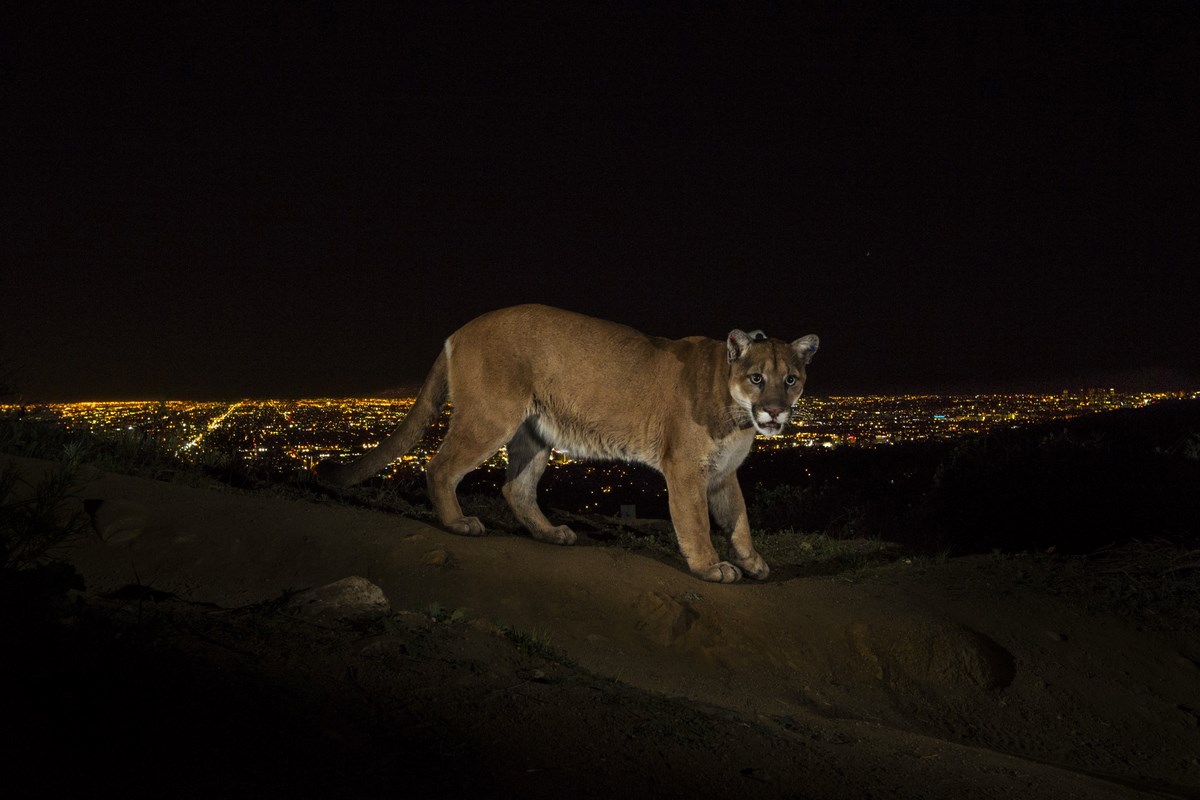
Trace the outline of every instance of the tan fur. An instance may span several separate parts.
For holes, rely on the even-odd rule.
[[[725,343],[700,337],[671,340],[647,336],[627,327],[545,306],[525,305],[486,313],[452,334],[422,387],[413,408],[396,433],[351,465],[323,465],[319,473],[330,483],[349,486],[376,473],[414,446],[448,397],[455,407],[442,447],[426,468],[429,494],[444,527],[459,534],[480,535],[485,529],[477,518],[463,516],[455,492],[461,478],[507,444],[508,466],[504,495],[519,520],[540,540],[571,545],[577,537],[568,526],[551,524],[537,505],[536,488],[553,446],[576,457],[628,460],[647,464],[665,475],[678,544],[691,572],[708,581],[731,582],[745,574],[763,580],[770,570],[754,548],[736,470],[749,451],[756,431],[770,436],[780,432],[803,388],[806,365],[817,348],[817,338],[811,335],[790,343],[732,331]],[[731,563],[719,561],[710,537],[708,512],[731,539]]]

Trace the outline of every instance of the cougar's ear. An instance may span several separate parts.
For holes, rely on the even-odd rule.
[[[806,364],[810,363],[813,356],[817,350],[819,345],[819,338],[813,334],[809,334],[792,342],[791,345],[794,350]]]
[[[735,329],[729,333],[727,338],[728,356],[728,361],[731,363],[739,358],[745,351],[751,342],[751,338],[743,331],[739,329]]]

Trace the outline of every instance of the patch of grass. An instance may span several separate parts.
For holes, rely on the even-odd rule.
[[[1085,593],[1094,608],[1133,615],[1143,619],[1159,617],[1172,628],[1179,622],[1192,629],[1200,628],[1200,549],[1179,545],[1163,539],[1150,541],[1136,541],[1105,548],[1075,562],[1062,578],[1066,590]]]
[[[466,611],[462,608],[449,609],[443,606],[438,602],[434,600],[421,611],[436,622],[445,623],[457,623],[466,619]]]
[[[785,530],[755,535],[755,546],[774,571],[799,575],[835,575],[849,577],[868,569],[893,562],[903,557],[905,551],[897,544],[873,538],[846,539],[829,536],[823,533],[803,533],[792,530]]]
[[[678,549],[672,531],[649,528],[634,528],[622,525],[617,527],[615,540],[616,544],[624,549],[635,551],[648,551],[658,556],[670,558],[678,557]]]
[[[403,482],[378,480],[336,491],[332,491],[319,486],[314,482],[305,482],[296,486],[296,491],[304,492],[311,496],[316,496],[345,505],[349,505],[383,511],[429,522],[436,520],[436,515],[428,504],[419,499],[420,495],[411,491],[409,486]]]
[[[790,529],[801,524],[803,513],[807,506],[806,495],[812,495],[812,489],[785,484],[772,487],[761,487],[755,490],[748,506],[747,511],[752,528],[775,530]]]
[[[503,627],[503,633],[517,648],[523,654],[566,666],[577,667],[576,662],[553,647],[549,631],[536,629],[528,631],[522,631],[507,627]]]

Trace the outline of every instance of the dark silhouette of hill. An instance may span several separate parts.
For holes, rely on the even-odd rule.
[[[1160,538],[1182,545],[1200,541],[1196,520],[1200,518],[1200,401],[1170,401],[1141,409],[1118,411],[956,440],[867,449],[844,448],[831,451],[785,451],[752,457],[740,471],[755,528],[791,527],[846,536],[877,536],[926,550],[944,550],[961,553],[1055,548],[1064,552],[1090,552],[1110,544]]]

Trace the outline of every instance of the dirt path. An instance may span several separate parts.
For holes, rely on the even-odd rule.
[[[856,574],[852,582],[834,577],[801,577],[723,586],[699,583],[675,565],[607,545],[556,548],[518,536],[456,537],[410,519],[339,506],[184,487],[104,474],[85,489],[107,541],[91,540],[70,555],[94,595],[136,583],[198,603],[238,608],[276,600],[283,594],[359,575],[382,588],[393,610],[406,611],[364,656],[360,633],[308,646],[308,666],[282,630],[264,636],[262,615],[245,632],[230,624],[205,635],[227,652],[254,652],[262,682],[281,686],[309,670],[335,705],[354,705],[334,689],[356,674],[354,694],[374,698],[368,706],[407,709],[378,723],[405,740],[423,725],[460,751],[427,753],[428,778],[497,779],[532,796],[633,790],[711,796],[749,790],[770,796],[989,797],[1119,797],[1200,795],[1200,647],[1182,635],[1146,630],[1055,597],[1011,562],[983,557],[893,564]],[[512,631],[527,645],[522,653],[500,630]]]

